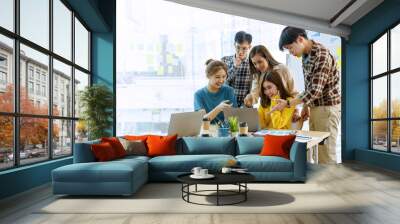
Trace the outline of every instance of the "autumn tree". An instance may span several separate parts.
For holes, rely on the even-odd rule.
[[[48,130],[49,130],[47,118],[20,117],[20,148],[24,149],[26,145],[32,145],[40,144],[44,145],[47,141],[48,137]],[[48,111],[48,107],[46,106],[36,105],[30,100],[27,92],[24,87],[20,87],[20,107],[21,113],[26,114],[43,115],[47,115]],[[13,120],[11,116],[0,116],[0,147],[8,148],[12,148],[13,144]],[[5,112],[13,112],[14,103],[13,92],[14,92],[13,85],[8,85],[5,93],[0,93],[0,111]],[[59,137],[59,128],[55,125],[53,129],[53,138]]]

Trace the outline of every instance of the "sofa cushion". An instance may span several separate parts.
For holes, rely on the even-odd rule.
[[[155,136],[148,136],[147,140],[146,141],[148,149],[148,156],[154,157],[155,156],[171,155],[175,155],[176,153],[176,145],[177,135],[167,136],[157,136],[153,135]]]
[[[105,142],[111,143],[110,144],[114,150],[115,154],[117,158],[121,158],[126,156],[126,152],[123,146],[117,137],[104,137],[100,139],[102,140],[100,141]]]
[[[293,170],[293,163],[289,160],[282,157],[272,156],[249,155],[239,155],[235,157],[238,161],[241,168],[247,168],[249,172],[292,172]]]
[[[140,175],[148,176],[144,171],[148,171],[143,167],[147,166],[146,162],[136,159],[131,159],[130,161],[124,160],[119,160],[104,162],[80,163],[72,164],[57,168],[52,172],[53,176],[53,181],[62,182],[128,182],[132,181],[132,177],[134,172],[138,173],[142,171],[144,173]]]
[[[207,154],[217,154],[234,155],[235,151],[235,139],[230,137],[210,138],[212,137],[183,137],[179,143],[179,149],[178,154],[192,155]]]
[[[147,155],[147,151],[146,144],[144,141],[140,140],[128,140],[123,138],[119,138],[120,141],[124,148],[126,152],[126,155],[139,155],[143,156]]]
[[[265,156],[278,156],[283,157],[287,159],[289,159],[289,157],[290,149],[294,141],[295,141],[296,135],[284,135],[286,136],[269,135],[268,134],[264,136],[264,144],[262,149],[260,153],[260,155]]]
[[[264,138],[262,137],[237,137],[237,144],[236,155],[255,154],[259,154],[261,150],[263,147],[264,142]]]
[[[91,145],[91,149],[96,159],[96,161],[100,161],[100,162],[113,160],[117,158],[119,158],[118,157],[115,152],[115,151],[110,143],[106,142],[104,142],[97,144],[93,144]]]
[[[235,159],[232,155],[219,155],[208,155],[183,155],[167,156],[163,156],[155,157],[149,160],[149,170],[153,172],[155,171],[172,172],[170,171],[179,172],[191,172],[192,167],[202,167],[208,169],[212,172],[218,171],[226,164],[228,160]]]

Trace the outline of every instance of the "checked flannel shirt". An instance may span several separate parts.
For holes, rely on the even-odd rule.
[[[319,106],[333,106],[341,103],[340,82],[340,76],[336,61],[327,48],[320,44],[313,41],[313,43],[310,54],[302,57],[305,89],[304,92],[300,93],[300,99],[306,104],[312,107]]]
[[[237,99],[237,103],[239,108],[244,103],[244,99],[246,95],[250,93],[253,77],[250,73],[249,61],[247,60],[243,60],[239,66],[235,68],[235,55],[231,55],[233,56],[226,56],[221,59],[221,61],[225,63],[227,65],[228,71],[227,77],[226,84],[234,88],[234,93]]]

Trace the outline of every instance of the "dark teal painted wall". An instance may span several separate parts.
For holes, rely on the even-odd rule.
[[[353,159],[375,165],[394,170],[399,170],[400,157],[396,156],[369,150],[370,133],[369,114],[369,107],[370,103],[369,92],[369,48],[368,44],[390,27],[400,21],[400,0],[385,0],[385,1],[361,19],[351,27],[351,35],[345,46],[345,67],[344,71],[345,89],[344,102],[345,104],[343,114],[345,122],[344,138],[345,140],[342,149],[343,158],[349,160]]]
[[[0,199],[11,196],[18,193],[29,190],[30,189],[42,185],[51,181],[51,171],[56,168],[62,166],[67,165],[72,163],[72,157],[58,160],[43,162],[45,163],[36,164],[15,169],[0,172]]]

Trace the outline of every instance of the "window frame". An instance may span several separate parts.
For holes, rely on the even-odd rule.
[[[392,114],[391,83],[392,76],[399,72],[400,72],[400,67],[395,68],[391,69],[391,49],[391,32],[395,27],[400,26],[400,21],[393,24],[368,44],[369,48],[369,97],[370,101],[369,112],[369,126],[370,124],[369,132],[370,130],[369,138],[370,150],[384,152],[394,154],[400,154],[400,152],[392,152],[392,132],[391,123],[394,121],[399,121],[400,117],[392,117]],[[387,104],[386,106],[387,114],[386,118],[373,118],[373,81],[382,77],[386,77],[387,95]],[[373,44],[377,42],[382,36],[387,35],[387,64],[386,71],[382,73],[374,75],[373,72]],[[381,150],[374,148],[373,122],[377,121],[387,121],[386,127],[387,125],[386,151]]]
[[[73,156],[75,139],[75,124],[80,118],[75,116],[75,110],[72,106],[70,116],[53,116],[53,58],[71,67],[71,83],[75,83],[75,68],[89,76],[89,81],[88,86],[92,85],[91,58],[91,41],[92,31],[79,15],[72,8],[65,0],[59,0],[67,9],[71,11],[71,17],[69,21],[71,24],[71,58],[67,59],[53,51],[53,33],[54,31],[53,26],[54,22],[53,11],[53,0],[48,0],[49,6],[49,45],[48,49],[27,39],[20,35],[20,0],[13,0],[13,6],[14,14],[13,20],[14,30],[12,31],[0,26],[0,35],[12,39],[13,43],[13,64],[11,69],[14,81],[14,107],[13,112],[0,112],[0,116],[4,117],[11,116],[13,120],[13,166],[0,168],[0,172],[17,168],[45,162],[52,160],[56,160]],[[53,122],[57,120],[62,120],[71,121],[72,128],[71,139],[71,153],[67,155],[57,156],[53,155],[54,149],[53,144],[48,144],[46,149],[48,152],[47,158],[36,162],[21,164],[20,151],[20,118],[43,118],[47,119],[48,125],[48,130],[47,143],[53,143]],[[21,44],[48,56],[49,61],[48,66],[48,84],[45,85],[45,94],[48,98],[48,107],[50,111],[45,115],[20,113],[20,63],[21,65],[20,48]],[[81,23],[88,32],[88,62],[89,60],[88,70],[75,63],[75,27],[74,22],[76,18]],[[30,72],[31,65],[27,64],[26,82],[32,81],[34,86],[34,92],[36,92],[35,85],[39,82],[42,89],[42,81],[41,76],[43,71],[39,71],[39,80],[35,79],[37,70],[33,67],[33,79],[31,79]],[[74,106],[75,100],[75,89],[73,84],[70,90],[73,96],[71,102]],[[43,97],[41,89],[39,96]]]

